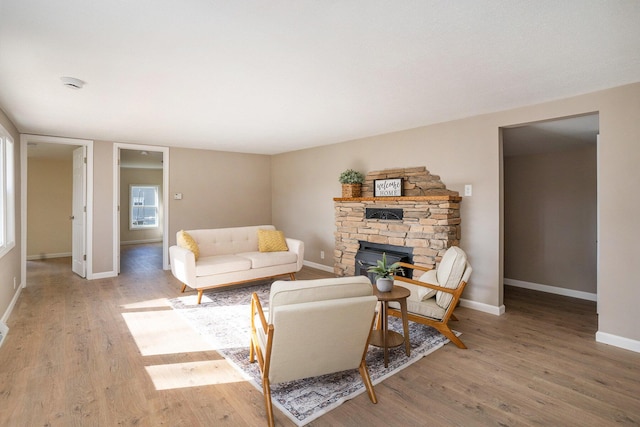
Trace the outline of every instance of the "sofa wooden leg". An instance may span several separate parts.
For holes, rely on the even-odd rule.
[[[187,286],[186,284],[183,284],[181,288],[181,293],[185,293],[184,292]]]
[[[199,289],[198,292],[197,304],[201,304],[201,300],[203,295],[203,289]]]

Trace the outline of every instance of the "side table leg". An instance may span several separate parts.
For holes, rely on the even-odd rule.
[[[388,320],[387,313],[388,303],[385,301],[381,303],[382,326],[383,346],[384,360],[384,364],[385,368],[388,367],[388,345],[387,340],[388,324]]]
[[[406,354],[408,356],[410,356],[410,346],[409,333],[408,324],[407,305],[407,301],[405,297],[399,301],[401,308],[402,320],[403,324],[404,338]]]

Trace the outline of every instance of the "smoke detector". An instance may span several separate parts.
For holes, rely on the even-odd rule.
[[[68,87],[72,89],[81,89],[85,83],[85,82],[79,79],[71,77],[61,77],[61,80],[64,86]]]

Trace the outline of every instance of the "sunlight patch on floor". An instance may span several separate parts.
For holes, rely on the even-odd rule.
[[[145,368],[154,385],[157,390],[163,390],[221,384],[240,382],[245,381],[245,378],[225,360],[202,361],[162,365],[147,366]]]
[[[126,309],[133,309],[156,308],[166,308],[171,307],[169,303],[166,298],[160,298],[158,299],[142,301],[128,304],[121,305],[121,308]]]
[[[149,311],[121,313],[140,351],[143,356],[216,350],[213,346],[204,339],[201,335],[194,331],[182,316],[173,310],[163,310],[159,311]]]
[[[190,295],[186,295],[178,297],[185,306],[192,306],[196,307],[198,306],[198,302],[197,301],[198,295],[196,294],[192,294]],[[201,303],[209,303],[214,301],[210,298],[210,297],[205,294],[203,294],[201,301]]]

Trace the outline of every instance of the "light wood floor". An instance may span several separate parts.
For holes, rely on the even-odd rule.
[[[214,350],[208,348],[168,306],[165,299],[178,296],[179,285],[169,272],[162,271],[158,247],[133,246],[124,248],[122,274],[117,278],[86,281],[71,274],[69,259],[28,262],[28,283],[7,323],[11,330],[0,350],[0,426],[259,426],[266,421],[262,394],[239,377]],[[505,289],[506,315],[498,317],[459,307],[456,312],[460,320],[456,325],[469,349],[463,351],[450,344],[375,386],[379,403],[375,405],[363,394],[316,420],[311,426],[352,426],[375,425],[412,426],[585,426],[640,425],[640,354],[594,342],[597,325],[594,303],[514,288]],[[330,274],[305,267],[298,277],[302,279],[324,277]],[[291,426],[295,425],[276,409],[276,425]]]

